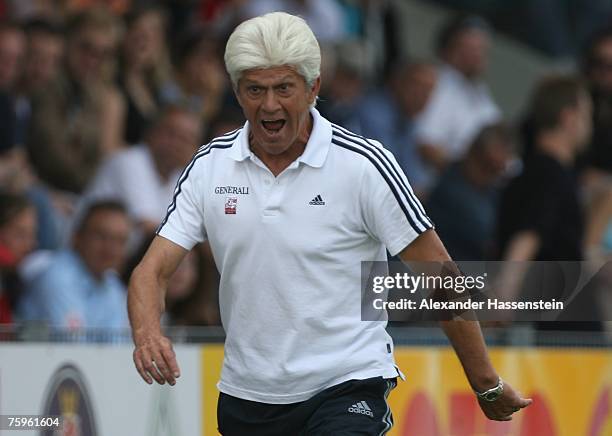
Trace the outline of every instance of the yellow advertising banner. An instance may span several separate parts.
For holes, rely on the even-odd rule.
[[[399,384],[390,397],[390,402],[395,418],[396,425],[390,435],[417,436],[612,436],[612,354],[609,350],[512,348],[492,348],[490,354],[495,367],[502,377],[524,396],[534,400],[533,404],[519,413],[510,422],[494,422],[485,418],[466,380],[459,362],[451,348],[406,348],[398,347],[395,354],[397,363],[406,375],[407,381]]]
[[[407,382],[400,382],[388,399],[393,411],[395,424],[389,435],[402,436],[612,436],[612,351],[603,349],[491,348],[491,358],[498,372],[517,390],[535,401],[531,406],[515,415],[514,420],[507,422],[495,422],[487,420],[482,413],[452,349],[443,347],[399,347],[395,349],[396,361],[407,377]],[[205,436],[216,435],[216,404],[218,393],[215,386],[219,376],[223,352],[221,345],[205,345],[202,350],[203,392],[203,427]]]

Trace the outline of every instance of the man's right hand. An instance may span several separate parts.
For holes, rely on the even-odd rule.
[[[159,333],[144,336],[135,340],[136,346],[133,355],[135,366],[143,380],[149,384],[153,384],[153,378],[158,384],[162,385],[166,382],[173,386],[176,382],[176,378],[180,377],[180,371],[172,345],[172,342],[166,337]]]

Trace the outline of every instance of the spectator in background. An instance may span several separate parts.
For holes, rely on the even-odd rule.
[[[19,306],[19,314],[24,321],[46,321],[50,326],[74,329],[85,328],[119,328],[128,326],[126,307],[126,290],[116,272],[122,268],[126,255],[127,240],[131,229],[131,225],[125,209],[121,203],[110,201],[102,201],[91,205],[83,217],[73,238],[72,248],[54,253],[45,270],[26,283],[27,291]]]
[[[40,185],[33,176],[25,154],[23,148],[16,144],[16,139],[17,122],[13,98],[0,92],[0,190],[18,196],[26,195],[35,207],[37,222],[37,244],[39,248],[51,249],[56,248],[59,242],[57,223],[57,214],[47,189]]]
[[[23,31],[18,25],[10,23],[0,23],[0,91],[11,93],[14,92],[14,86],[21,72],[21,69],[26,49],[26,41]]]
[[[18,82],[16,104],[16,125],[15,142],[20,145],[25,145],[31,117],[31,100],[32,96],[44,90],[58,79],[65,48],[65,43],[62,30],[51,22],[40,19],[35,19],[25,24],[24,28],[26,33],[27,47],[22,73]]]
[[[41,90],[57,79],[60,71],[65,49],[65,44],[63,32],[61,28],[51,22],[40,19],[35,19],[26,23],[24,29],[26,33],[27,47],[25,59],[23,66],[23,74],[19,82],[20,88],[20,92],[29,95]]]
[[[356,121],[347,123],[365,136],[381,141],[393,152],[417,194],[423,197],[430,185],[432,177],[431,171],[419,155],[416,142],[415,131],[416,124],[429,100],[437,80],[437,73],[435,68],[432,64],[425,62],[408,62],[399,65],[395,68],[384,90],[374,92],[360,105]]]
[[[36,247],[36,218],[34,206],[25,196],[5,193],[0,193],[0,324],[10,324],[13,320],[13,313],[22,292],[22,286],[17,274],[17,268],[26,256]]]
[[[500,112],[482,78],[487,66],[489,48],[491,43],[490,28],[484,20],[475,16],[458,16],[445,25],[438,37],[437,50],[442,63],[439,69],[438,81],[430,101],[419,122],[417,133],[421,154],[431,166],[439,171],[451,162],[462,158],[473,139],[483,126],[496,121],[500,118]]]
[[[466,155],[461,161],[451,164],[442,174],[428,199],[427,208],[430,217],[436,224],[436,229],[453,259],[460,261],[478,261],[490,259],[493,254],[499,194],[501,189],[500,181],[512,156],[513,146],[513,139],[510,131],[506,125],[497,123],[483,128],[472,143]]]
[[[50,194],[46,188],[40,185],[33,176],[22,149],[11,142],[13,138],[12,132],[9,131],[11,140],[0,145],[0,190],[16,195],[24,195],[35,205],[37,225],[37,244],[40,249],[52,249],[57,248],[59,241],[59,215],[54,205]],[[4,112],[0,108],[0,113]]]
[[[161,87],[170,79],[171,68],[165,40],[166,33],[165,26],[165,17],[162,10],[157,8],[146,8],[126,15],[126,24],[127,28],[122,47],[120,61],[121,69],[118,82],[125,101],[126,111],[125,128],[123,136],[126,144],[135,144],[142,141],[144,133],[158,113],[160,104],[159,100]]]
[[[219,113],[231,92],[223,67],[220,42],[216,37],[202,28],[189,30],[181,36],[175,54],[175,73],[174,80],[166,84],[161,90],[161,100],[163,104],[172,104],[186,107],[200,115],[205,135],[209,124]]]
[[[504,191],[498,216],[498,233],[499,247],[503,259],[520,261],[533,260],[558,260],[577,261],[583,258],[582,250],[584,223],[573,166],[577,155],[586,145],[590,137],[592,128],[592,104],[586,88],[577,78],[557,76],[541,81],[535,92],[529,109],[537,130],[534,154],[526,160],[522,173],[512,181]]]
[[[145,142],[117,153],[102,165],[92,183],[86,191],[84,197],[85,203],[101,199],[118,199],[125,205],[130,216],[144,235],[154,233],[165,214],[167,207],[171,202],[175,187],[181,172],[191,158],[198,147],[201,136],[200,124],[197,116],[188,110],[175,106],[171,106],[162,110],[158,117],[146,134]]]
[[[65,70],[58,80],[35,96],[32,101],[32,115],[28,138],[28,149],[31,162],[38,176],[54,188],[79,194],[91,179],[102,159],[121,148],[122,142],[124,111],[120,94],[110,83],[112,62],[119,35],[118,23],[114,17],[102,9],[94,9],[81,13],[70,19],[68,26],[67,53]]]
[[[579,196],[579,188],[574,169],[575,159],[589,141],[592,130],[592,103],[586,86],[579,79],[569,76],[553,76],[542,81],[535,90],[530,108],[530,116],[533,121],[535,130],[535,148],[531,156],[526,160],[522,173],[509,183],[503,193],[498,215],[498,241],[503,260],[512,261],[510,271],[502,274],[499,292],[506,299],[513,300],[518,296],[527,272],[525,261],[565,261],[576,262],[584,260],[585,226],[584,212]],[[560,322],[539,322],[536,327],[544,330],[555,329],[599,330],[601,326],[598,321],[596,294],[597,282],[591,281],[588,286],[582,289],[566,303]],[[526,292],[535,290],[539,295],[529,295],[525,298],[563,299],[567,297],[567,282],[559,272],[546,274],[546,281],[535,289],[528,286]],[[567,263],[565,268],[578,269],[578,263]],[[563,321],[583,321],[569,323]]]

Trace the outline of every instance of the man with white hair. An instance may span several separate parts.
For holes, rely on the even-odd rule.
[[[128,303],[135,345],[134,363],[145,382],[174,385],[180,373],[170,340],[163,335],[159,321],[169,277],[191,246],[208,238],[220,275],[220,306],[226,338],[218,408],[218,429],[223,435],[353,434],[385,434],[393,424],[386,398],[400,373],[394,363],[392,342],[383,322],[361,321],[361,261],[386,261],[385,249],[405,260],[446,261],[450,259],[392,154],[376,142],[360,137],[324,119],[314,108],[320,85],[320,51],[316,38],[302,19],[285,13],[272,13],[246,21],[237,27],[226,45],[225,63],[247,123],[241,128],[213,140],[198,151],[179,179],[173,200],[151,246],[131,278]],[[455,347],[472,387],[481,394],[481,406],[490,419],[509,420],[513,413],[531,402],[519,397],[508,384],[503,384],[489,361],[479,327],[473,322],[445,321],[443,327]]]

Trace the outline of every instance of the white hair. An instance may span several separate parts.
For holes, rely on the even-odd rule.
[[[230,76],[233,86],[237,87],[243,72],[254,69],[262,69],[281,66],[292,66],[305,80],[309,87],[313,86],[316,79],[320,76],[321,54],[319,45],[312,31],[302,18],[282,12],[274,12],[250,19],[240,24],[231,35],[227,43],[224,57],[226,68]]]

